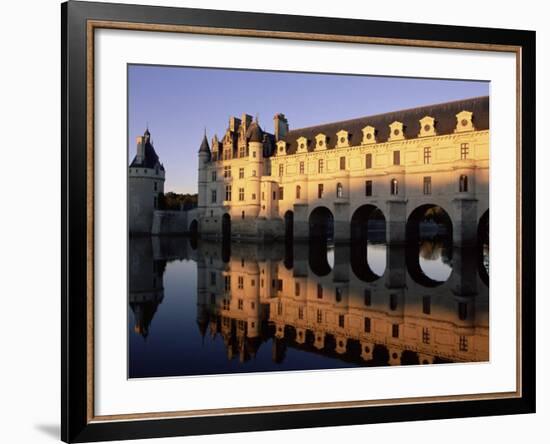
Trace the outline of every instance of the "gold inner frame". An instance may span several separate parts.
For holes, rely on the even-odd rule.
[[[87,188],[87,390],[87,423],[96,422],[208,416],[313,410],[375,406],[400,405],[418,403],[430,403],[513,398],[522,397],[522,351],[521,347],[522,317],[522,296],[521,289],[522,273],[521,264],[522,250],[521,227],[522,218],[521,209],[522,198],[521,194],[522,172],[521,156],[522,146],[521,70],[522,62],[522,51],[521,46],[475,43],[336,35],[242,29],[137,23],[111,21],[87,20],[87,27]],[[94,376],[94,177],[94,31],[101,28],[140,31],[167,32],[229,36],[352,43],[472,50],[495,52],[510,52],[516,55],[516,271],[517,275],[516,286],[516,391],[478,394],[414,397],[377,400],[349,401],[209,409],[160,412],[151,412],[95,416],[94,410]]]

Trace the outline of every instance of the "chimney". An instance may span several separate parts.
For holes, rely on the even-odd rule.
[[[136,149],[136,163],[140,164],[144,161],[145,155],[145,137],[139,135],[136,139],[137,148]]]
[[[252,121],[252,116],[245,113],[243,113],[241,117],[241,121],[243,126],[244,126],[244,132],[246,133]]]
[[[277,113],[274,117],[274,130],[276,141],[283,139],[289,130],[288,122],[283,113]]]

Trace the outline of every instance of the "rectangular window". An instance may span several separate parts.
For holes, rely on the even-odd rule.
[[[318,173],[323,173],[324,171],[324,159],[319,159],[318,162]]]
[[[277,279],[276,282],[276,286],[278,291],[281,292],[283,291],[283,280],[281,279]]]
[[[469,143],[461,143],[461,159],[463,160],[468,158],[469,152]]]
[[[346,158],[343,156],[341,156],[340,159],[340,170],[345,170],[346,168]]]
[[[230,291],[231,287],[231,276],[227,275],[224,278],[224,285],[225,291]]]
[[[400,151],[397,150],[393,152],[393,165],[400,165]]]
[[[277,198],[277,194],[274,190],[273,192],[273,200],[276,200]]]
[[[295,282],[295,296],[299,296],[300,294],[300,286],[299,282]]]
[[[399,324],[393,324],[392,327],[392,337],[395,338],[399,338]]]
[[[243,289],[244,287],[244,278],[243,276],[239,276],[238,279],[238,289]]]
[[[225,187],[225,200],[227,201],[231,201],[232,191],[232,187],[233,186],[229,185]]]
[[[279,187],[278,193],[279,195],[279,200],[283,200],[284,198],[284,189],[283,187]]]
[[[431,147],[425,147],[424,150],[424,164],[430,164],[432,155],[431,152]]]
[[[244,168],[239,168],[239,179],[243,179],[244,177]]]
[[[210,275],[210,284],[213,285],[211,286],[216,285],[216,274],[213,272],[211,272]]]
[[[211,203],[216,203],[217,197],[217,195],[216,190],[211,190]]]
[[[277,307],[277,313],[280,317],[283,313],[283,306],[282,302],[278,302]]]
[[[301,305],[298,309],[298,318],[301,320],[303,320],[304,316],[304,311],[302,306]]]
[[[299,166],[299,174],[304,174],[305,170],[304,161],[300,161]]]
[[[368,169],[372,168],[372,155],[371,153],[367,153],[365,156],[365,168]]]
[[[231,166],[224,166],[224,178],[231,178]]]
[[[155,195],[153,204],[155,209],[157,208],[157,198]]]
[[[225,149],[224,152],[224,160],[228,160],[231,159],[231,149]]]
[[[423,305],[422,303],[423,309],[423,313],[428,315],[431,314],[431,297],[429,296],[424,296],[423,299]]]
[[[238,308],[239,310],[243,310],[243,301],[242,299],[238,299]]]
[[[154,190],[155,192],[158,191],[158,186],[157,182],[154,182]]]
[[[431,176],[429,176],[423,178],[423,194],[426,195],[431,195],[432,191],[432,187]]]
[[[239,201],[244,201],[244,188],[239,188]]]
[[[365,317],[364,320],[364,330],[366,333],[370,333],[371,329],[371,319],[369,317]]]
[[[321,310],[317,310],[317,323],[321,323],[322,321],[322,312]]]
[[[247,147],[243,146],[240,146],[239,149],[239,157],[245,157],[245,148]]]
[[[367,180],[365,183],[365,195],[368,196],[372,196],[372,180]]]
[[[252,200],[256,200],[256,194],[254,193],[252,193],[251,198]]]
[[[262,191],[261,195],[261,199],[264,200],[265,200],[265,192]]]
[[[345,319],[344,315],[339,315],[338,319],[338,323],[340,328],[344,328],[345,324]]]
[[[284,174],[284,166],[285,165],[281,164],[279,166],[279,176],[283,176]]]
[[[214,183],[217,179],[217,173],[215,170],[211,172],[211,179]]]
[[[322,198],[323,196],[324,189],[323,184],[318,184],[318,198]]]
[[[317,286],[317,297],[318,299],[322,299],[323,297],[323,288],[319,283]]]

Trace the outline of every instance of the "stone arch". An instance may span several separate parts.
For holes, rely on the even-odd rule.
[[[407,269],[412,279],[417,283],[426,287],[434,287],[440,285],[449,279],[441,280],[436,280],[428,276],[422,268],[419,259],[421,254],[430,254],[430,244],[426,245],[423,238],[426,236],[430,237],[430,241],[433,242],[432,246],[438,244],[447,255],[449,259],[452,258],[452,244],[453,224],[449,213],[441,206],[434,204],[423,204],[411,211],[406,223],[406,259]],[[425,229],[421,234],[421,228]],[[421,227],[421,223],[426,225]]]
[[[228,213],[224,213],[222,217],[222,236],[225,238],[230,238],[231,236],[231,217]]]
[[[316,207],[310,214],[308,222],[309,224],[309,263],[311,271],[318,276],[324,276],[330,273],[332,268],[328,261],[328,247],[334,238],[334,217],[332,212],[326,207]]]
[[[367,254],[368,242],[386,243],[386,219],[381,209],[373,205],[367,204],[359,207],[355,210],[351,218],[350,225],[351,244],[350,247],[350,260],[352,270],[358,279],[367,282],[371,282],[381,277],[373,272],[369,264]]]
[[[293,237],[294,225],[294,212],[291,210],[287,210],[284,215],[285,233],[285,240],[288,241],[292,241]]]
[[[189,227],[189,234],[192,236],[197,236],[198,234],[198,221],[195,219],[193,219],[190,224]]]

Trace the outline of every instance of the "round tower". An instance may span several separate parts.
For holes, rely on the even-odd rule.
[[[247,200],[250,204],[250,216],[257,218],[260,210],[261,181],[261,177],[263,170],[263,146],[264,134],[256,118],[249,127],[246,135],[248,143],[249,162],[251,175],[248,181],[247,188],[248,193]]]
[[[160,163],[159,158],[153,146],[150,132],[147,128],[143,136],[137,137],[136,141],[137,147],[135,156],[129,167],[128,188],[128,213],[129,229],[130,233],[151,233],[153,220],[154,211],[160,208],[164,192],[165,172],[164,166]]]

